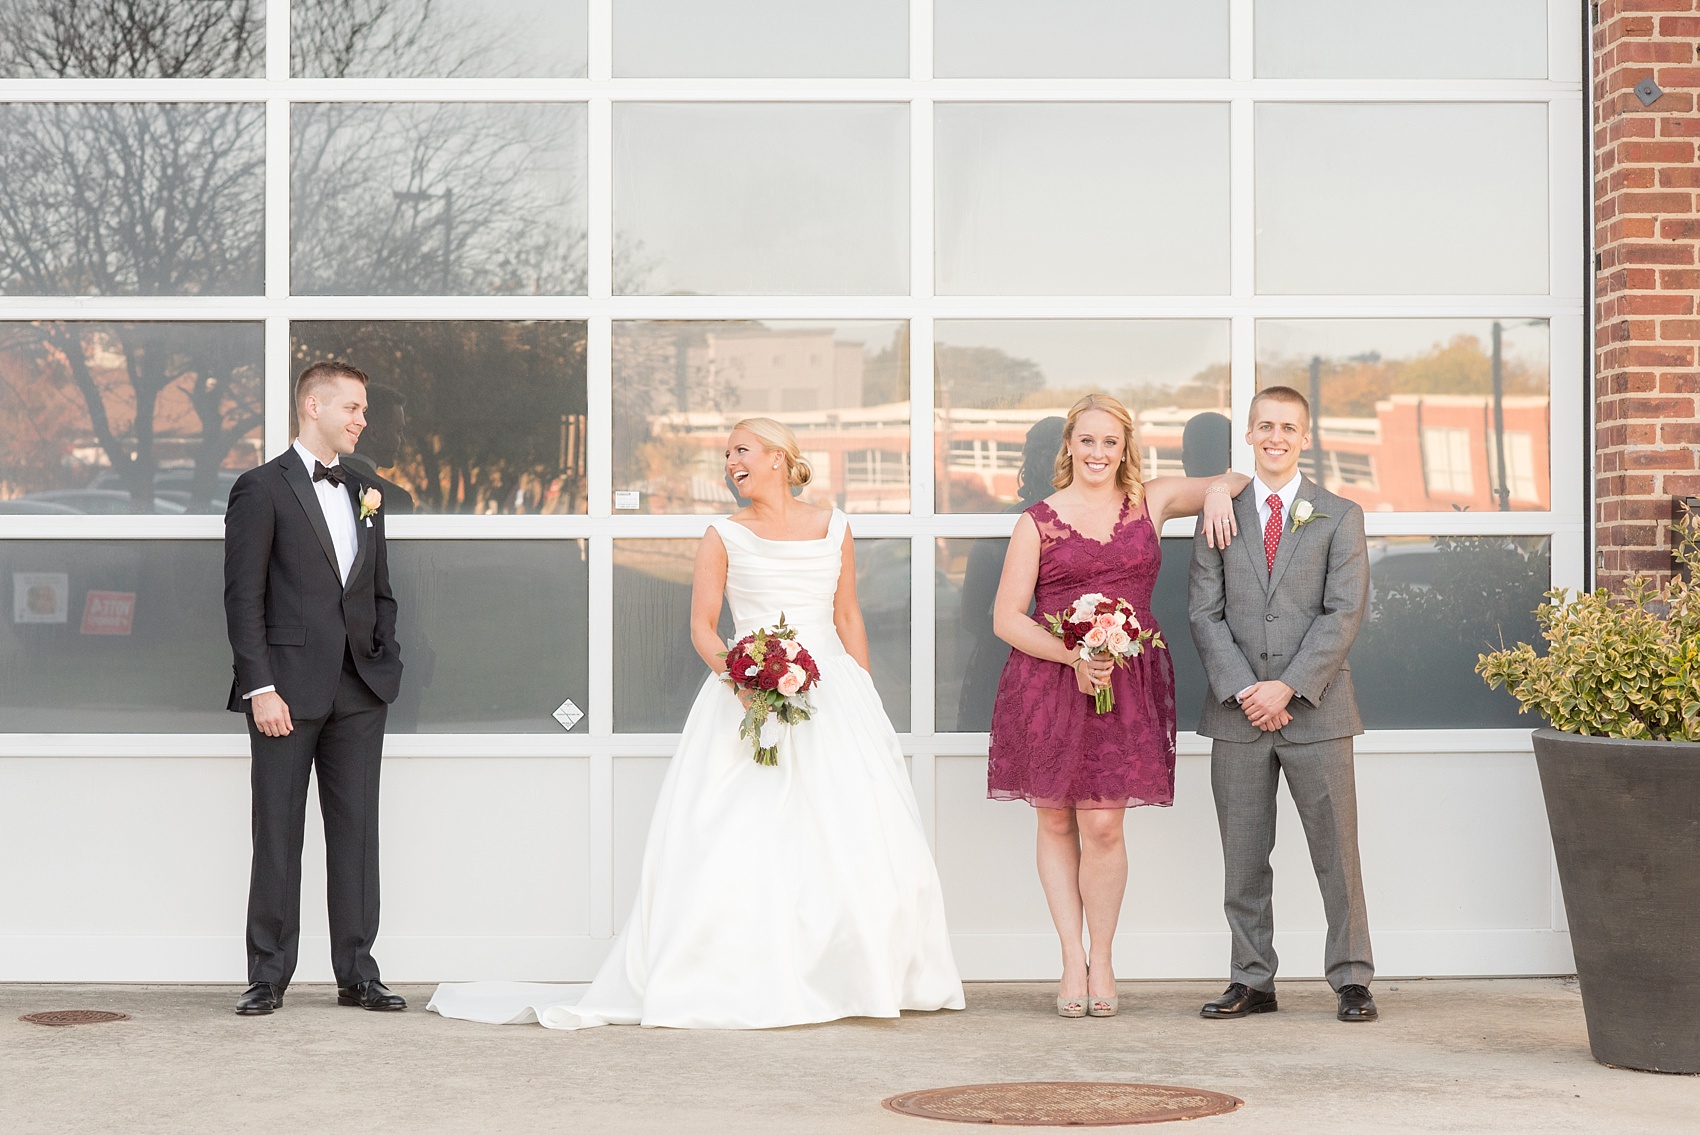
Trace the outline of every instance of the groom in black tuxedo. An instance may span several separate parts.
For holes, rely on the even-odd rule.
[[[253,855],[247,922],[248,988],[236,1004],[239,1015],[267,1014],[279,1008],[297,961],[300,920],[300,870],[309,775],[316,768],[325,835],[332,963],[338,987],[338,1003],[373,1010],[401,1010],[406,1002],[383,985],[371,953],[379,922],[378,816],[380,764],[388,705],[399,691],[402,666],[395,634],[397,608],[390,586],[381,491],[344,463],[365,426],[367,375],[349,365],[319,361],[302,372],[294,388],[299,437],[282,455],[240,477],[230,493],[225,539],[225,608],[235,670],[228,708],[247,715],[251,745]]]

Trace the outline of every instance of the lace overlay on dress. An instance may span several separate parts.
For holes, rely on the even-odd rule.
[[[1023,799],[1040,808],[1114,808],[1173,803],[1176,719],[1173,668],[1167,649],[1150,648],[1111,675],[1117,703],[1110,714],[1095,715],[1091,698],[1080,693],[1070,667],[1012,651],[1000,680],[991,728],[988,793],[992,799]],[[1028,508],[1041,538],[1040,566],[1035,591],[1035,617],[1058,612],[1082,594],[1094,591],[1130,601],[1143,627],[1158,628],[1150,604],[1159,569],[1161,549],[1157,533],[1145,509],[1126,501],[1107,542],[1080,534],[1043,501]]]

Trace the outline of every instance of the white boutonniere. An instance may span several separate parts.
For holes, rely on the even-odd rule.
[[[359,496],[359,519],[366,520],[375,514],[381,508],[382,502],[381,493],[374,487],[367,487],[362,490]]]
[[[1291,531],[1296,531],[1311,521],[1321,518],[1327,518],[1327,514],[1316,512],[1310,501],[1305,499],[1299,499],[1295,503],[1292,513]]]

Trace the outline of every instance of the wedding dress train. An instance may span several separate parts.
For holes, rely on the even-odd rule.
[[[727,596],[739,636],[786,618],[821,669],[811,718],[790,728],[780,742],[777,768],[755,764],[750,742],[737,736],[742,707],[730,689],[711,676],[696,698],[661,788],[649,833],[635,903],[595,981],[587,986],[494,982],[441,984],[427,1007],[445,1016],[492,1023],[536,1022],[562,1030],[615,1023],[685,1028],[769,1028],[855,1017],[894,1017],[902,1010],[961,1009],[964,997],[947,936],[941,890],[898,742],[868,674],[845,652],[833,625],[832,608],[839,575],[846,519],[835,509],[825,538],[772,542],[727,519],[713,522],[728,550]]]

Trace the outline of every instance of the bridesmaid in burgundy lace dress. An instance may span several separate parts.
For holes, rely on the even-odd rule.
[[[1233,471],[1216,478],[1164,477],[1143,484],[1132,419],[1116,398],[1094,393],[1077,402],[1068,415],[1054,480],[1058,492],[1023,512],[1012,535],[994,608],[994,631],[1014,648],[1001,676],[991,727],[989,794],[993,799],[1025,799],[1038,810],[1038,871],[1062,945],[1063,971],[1057,1006],[1061,1016],[1112,1016],[1118,1006],[1110,951],[1128,875],[1122,825],[1126,807],[1171,804],[1173,795],[1175,719],[1174,677],[1167,649],[1149,647],[1124,669],[1082,658],[1045,629],[1037,616],[1060,612],[1082,594],[1094,592],[1131,602],[1143,627],[1158,630],[1149,606],[1160,563],[1159,533],[1165,519],[1202,514],[1211,546],[1225,546],[1236,532],[1231,500],[1250,480]],[[1098,716],[1091,694],[1107,683],[1115,690],[1114,710]],[[1090,957],[1083,945],[1083,928],[1090,932]]]

